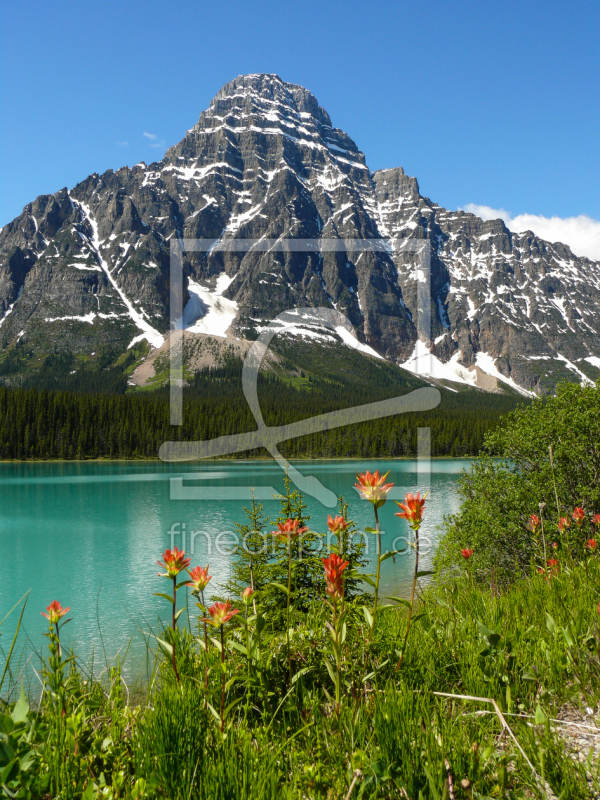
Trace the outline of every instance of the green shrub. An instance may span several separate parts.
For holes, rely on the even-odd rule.
[[[600,385],[584,387],[571,383],[558,385],[556,396],[539,400],[506,416],[495,430],[486,437],[483,455],[460,480],[459,491],[462,502],[460,512],[446,519],[446,531],[440,542],[435,561],[437,568],[442,570],[461,564],[461,548],[473,548],[473,574],[487,580],[492,575],[496,583],[508,583],[529,572],[532,559],[540,548],[548,559],[552,555],[554,541],[559,554],[581,555],[586,540],[595,534],[590,518],[600,511]],[[537,543],[528,527],[531,514],[540,514],[544,523],[543,537]],[[575,507],[582,507],[586,513],[586,522],[579,528],[570,518]],[[557,525],[561,517],[569,518],[572,526],[561,533]]]

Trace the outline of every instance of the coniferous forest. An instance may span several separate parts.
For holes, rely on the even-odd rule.
[[[184,390],[183,426],[169,425],[169,388],[120,394],[98,391],[94,382],[90,391],[63,391],[36,387],[0,388],[0,460],[57,459],[156,459],[160,444],[170,440],[204,440],[223,435],[255,430],[256,425],[242,391],[240,361],[233,359],[219,367],[197,371]],[[432,456],[463,457],[478,454],[485,433],[494,427],[502,414],[513,409],[523,399],[504,394],[493,394],[461,387],[461,392],[442,390],[442,402],[438,408],[429,412],[401,415],[344,427],[288,441],[280,449],[288,458],[385,457],[410,457],[416,454],[418,427],[431,427]],[[334,379],[315,377],[302,372],[292,379],[269,372],[259,374],[258,389],[262,410],[267,425],[280,425],[335,410],[384,399],[405,393],[425,384],[411,376],[406,377],[400,387],[396,376],[384,369],[375,381],[358,381],[347,375],[339,375]],[[249,456],[260,457],[265,452],[253,451]]]

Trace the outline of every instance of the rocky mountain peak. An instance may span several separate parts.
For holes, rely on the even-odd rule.
[[[50,353],[68,351],[89,359],[103,346],[123,352],[144,339],[157,352],[168,345],[170,242],[172,238],[213,240],[209,252],[184,254],[187,304],[181,324],[193,335],[211,334],[221,339],[250,339],[283,310],[308,306],[331,306],[346,315],[357,332],[350,345],[419,373],[428,372],[436,379],[485,387],[509,385],[525,393],[550,391],[558,379],[586,381],[600,376],[600,264],[576,257],[565,244],[545,242],[531,233],[513,234],[501,220],[483,221],[471,213],[446,210],[420,194],[418,182],[399,167],[371,173],[352,138],[335,127],[312,93],[271,74],[240,76],[223,87],[187,134],[156,163],[91,175],[73,188],[38,198],[0,232],[0,348],[26,371]],[[344,250],[344,239],[365,240],[384,237],[390,241],[427,238],[431,247],[431,340],[423,341],[413,322],[418,282],[414,257],[393,247],[383,252]],[[284,245],[292,239],[341,240],[338,251],[300,252]],[[329,347],[332,334],[300,321],[288,333]],[[275,240],[281,245],[267,251],[231,252],[230,239]],[[20,368],[11,367],[9,382],[18,380]]]

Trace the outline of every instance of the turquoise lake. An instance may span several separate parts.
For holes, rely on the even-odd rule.
[[[0,566],[0,619],[30,590],[11,670],[13,681],[21,671],[33,681],[46,645],[46,621],[40,614],[53,599],[71,607],[69,623],[62,634],[64,644],[74,644],[83,663],[93,658],[97,666],[127,650],[125,673],[130,679],[147,676],[146,633],[159,630],[159,619],[168,619],[167,603],[152,594],[167,589],[166,580],[158,577],[156,562],[166,547],[183,545],[180,532],[185,528],[185,548],[192,558],[192,566],[210,564],[214,593],[229,578],[231,558],[228,553],[235,531],[235,522],[245,522],[243,510],[250,487],[270,498],[272,489],[283,491],[283,471],[272,461],[229,461],[171,465],[160,462],[26,463],[0,463],[0,538],[3,556]],[[343,494],[349,503],[349,515],[362,530],[373,525],[373,508],[352,489],[356,473],[375,468],[390,472],[389,480],[395,483],[398,500],[407,491],[431,489],[421,536],[425,543],[422,568],[429,567],[444,515],[458,510],[457,479],[469,460],[432,460],[430,475],[417,473],[417,461],[316,461],[292,462],[304,476],[314,476],[336,495]],[[412,553],[384,561],[382,571],[383,595],[407,595],[414,564]],[[396,505],[389,501],[381,511],[383,551],[392,549],[395,538],[409,535],[407,523],[395,517]],[[311,530],[326,533],[327,514],[336,512],[307,496]],[[2,668],[18,618],[18,609],[2,625],[0,660]],[[273,520],[280,507],[277,499],[264,499],[265,510]],[[365,533],[371,558],[375,557],[374,536]],[[194,495],[194,487],[200,487],[201,498],[177,499],[186,493]]]

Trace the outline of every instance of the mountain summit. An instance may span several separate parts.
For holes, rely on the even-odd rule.
[[[0,346],[5,356],[0,366],[0,380],[15,384],[52,354],[69,353],[87,361],[107,352],[116,357],[132,348],[151,365],[169,333],[170,238],[213,240],[209,253],[185,253],[186,304],[182,324],[193,334],[209,334],[232,342],[250,340],[281,311],[300,306],[334,306],[354,324],[358,348],[415,371],[425,353],[434,378],[493,388],[505,383],[525,393],[550,391],[559,379],[583,381],[600,377],[600,263],[577,257],[563,244],[545,242],[530,232],[513,234],[500,219],[485,222],[471,214],[445,210],[420,194],[418,183],[400,168],[370,172],[364,156],[346,133],[333,127],[329,116],[308,90],[265,74],[240,76],[223,87],[184,138],[158,162],[91,175],[71,190],[40,196],[0,232]],[[236,252],[226,246],[229,239],[294,239],[428,239],[431,246],[431,341],[421,342],[413,321],[417,292],[413,255],[401,252],[298,252],[291,250]],[[332,335],[301,324],[289,332],[328,345]]]

